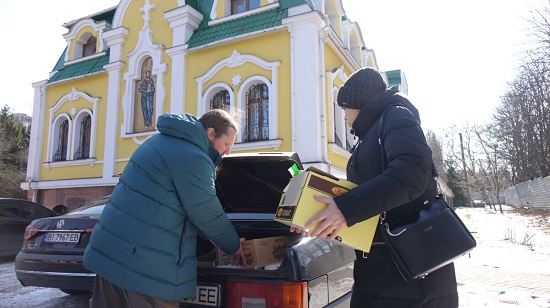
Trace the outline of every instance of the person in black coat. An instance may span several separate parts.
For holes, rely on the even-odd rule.
[[[352,75],[339,90],[337,104],[344,109],[347,121],[358,140],[347,165],[347,179],[359,185],[345,194],[332,198],[316,197],[316,200],[327,204],[327,209],[307,222],[306,227],[321,222],[315,230],[310,231],[309,236],[325,237],[330,240],[334,239],[345,225],[349,227],[382,213],[386,212],[386,217],[390,221],[407,215],[417,210],[423,203],[437,195],[436,175],[430,149],[426,142],[420,123],[418,111],[404,95],[395,90],[387,89],[387,84],[379,71],[373,68],[363,68]],[[419,280],[405,281],[388,253],[378,229],[374,236],[373,244],[368,255],[358,250],[354,268],[354,283],[351,307],[398,307],[442,307],[449,308],[458,307],[458,298],[456,278],[453,263],[449,264]],[[379,129],[378,124],[384,109],[389,106],[380,133],[384,141],[383,153],[379,141]],[[292,227],[291,231],[302,232]]]

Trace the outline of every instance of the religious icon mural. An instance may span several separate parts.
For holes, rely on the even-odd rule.
[[[135,91],[134,114],[134,132],[147,131],[155,130],[155,106],[154,104],[156,79],[156,75],[152,75],[153,63],[152,58],[148,57],[144,61],[141,67],[141,79],[136,81]]]

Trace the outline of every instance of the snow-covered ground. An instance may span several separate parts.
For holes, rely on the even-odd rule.
[[[477,247],[467,256],[462,257],[455,262],[457,273],[458,288],[461,308],[470,307],[488,307],[492,308],[509,307],[539,307],[550,308],[550,211],[518,210],[503,205],[503,213],[487,208],[458,208],[457,212],[474,235],[477,241]]]

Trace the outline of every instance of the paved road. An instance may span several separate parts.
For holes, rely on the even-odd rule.
[[[514,290],[527,293],[533,296],[550,298],[550,276],[519,272],[514,271],[497,267],[474,264],[468,261],[466,256],[455,262],[457,277],[457,282],[461,285],[478,285],[486,288],[489,287],[496,290],[500,289],[505,290]]]

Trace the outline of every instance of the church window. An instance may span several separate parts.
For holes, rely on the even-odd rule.
[[[57,161],[66,161],[67,159],[68,136],[69,123],[67,119],[64,120],[63,120],[59,127],[57,141],[57,149],[52,159],[52,161],[56,162]]]
[[[96,53],[96,44],[97,40],[96,37],[92,36],[83,44],[82,51],[82,57],[85,57],[90,56]]]
[[[245,142],[250,142],[264,140],[269,140],[269,91],[268,86],[264,83],[252,85],[246,95],[246,115]]]
[[[236,14],[251,10],[256,8],[260,8],[261,0],[232,0],[231,3],[231,12],[232,14]]]
[[[230,96],[228,91],[227,90],[223,90],[218,92],[214,95],[214,96],[210,101],[210,109],[222,109],[226,111],[230,111]]]
[[[87,115],[83,117],[80,123],[80,127],[78,147],[75,152],[74,157],[75,160],[82,159],[86,159],[90,157],[91,130],[91,115]]]

